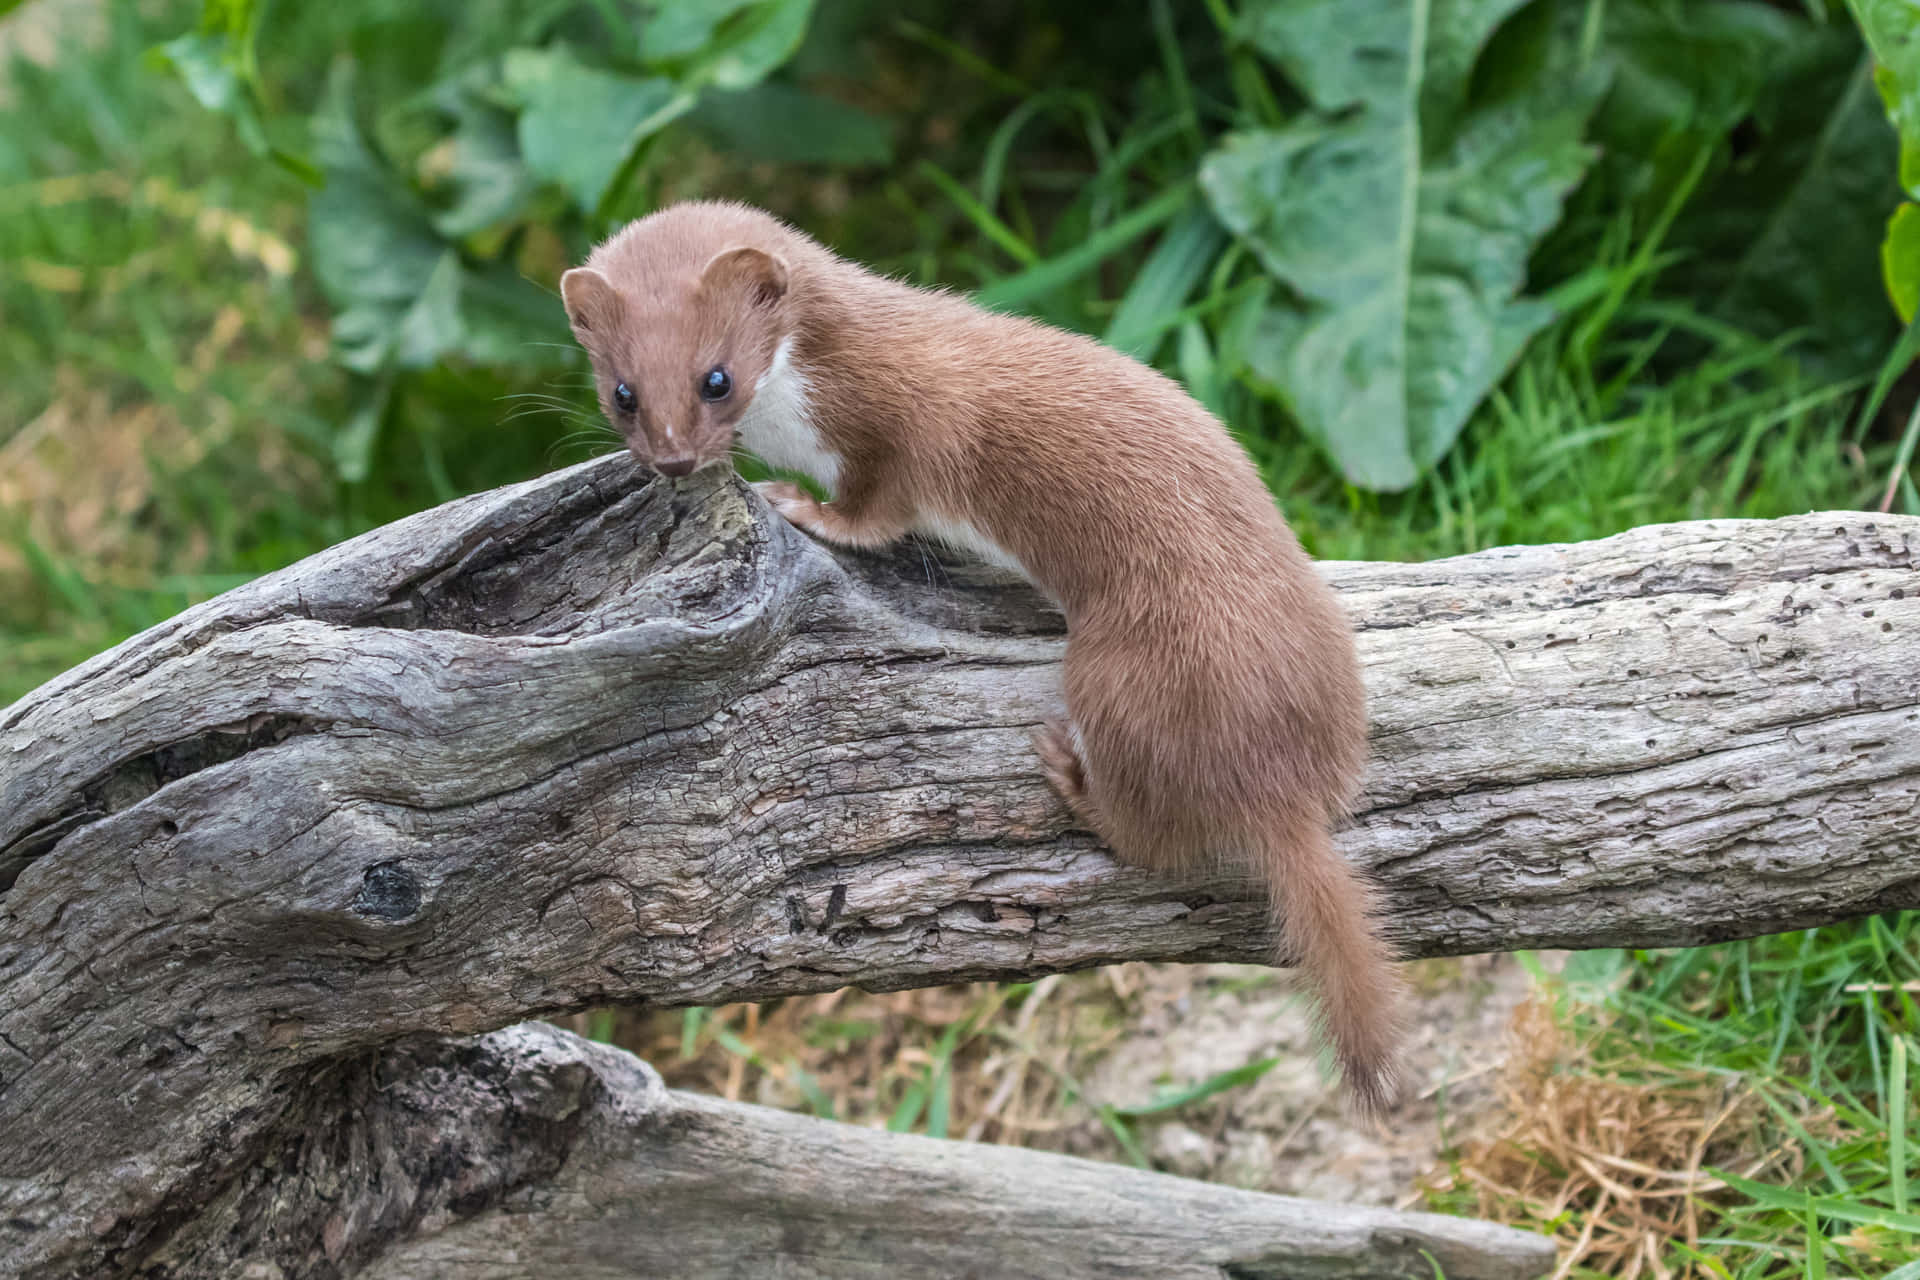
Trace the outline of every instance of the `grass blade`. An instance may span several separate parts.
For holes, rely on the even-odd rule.
[[[927,1131],[930,1136],[944,1138],[948,1136],[950,1113],[953,1055],[964,1034],[969,1030],[975,1019],[970,1017],[948,1027],[933,1051],[933,1061],[929,1068],[931,1083],[929,1098]]]
[[[1115,1108],[1103,1104],[1097,1108],[1098,1117],[1120,1145],[1131,1163],[1142,1170],[1151,1170],[1153,1166],[1149,1157],[1132,1130]]]
[[[1906,1037],[1896,1035],[1891,1038],[1891,1060],[1887,1109],[1890,1148],[1889,1159],[1893,1205],[1896,1212],[1905,1214],[1908,1210],[1906,1131],[1908,1103],[1907,1088],[1908,1062]]]
[[[1191,202],[1195,189],[1192,179],[1171,188],[1119,218],[1068,251],[987,286],[977,294],[977,302],[991,308],[1015,308],[1096,268],[1101,262],[1175,216]]]
[[[1906,1233],[1920,1232],[1920,1215],[1901,1213],[1848,1198],[1831,1196],[1816,1196],[1750,1180],[1724,1170],[1712,1169],[1711,1173],[1761,1206],[1796,1213],[1812,1208],[1824,1217]]]
[[[1863,438],[1883,404],[1892,386],[1920,352],[1920,313],[1917,314],[1882,362],[1872,390],[1853,426],[1851,438],[1856,443]]]
[[[1902,480],[1906,476],[1915,451],[1916,441],[1920,439],[1920,404],[1916,404],[1900,440],[1895,460],[1890,469],[1887,484],[1879,509],[1882,513],[1889,512]]]
[[[1251,1083],[1270,1071],[1280,1060],[1277,1055],[1254,1061],[1217,1074],[1189,1087],[1164,1093],[1145,1103],[1116,1105],[1110,1108],[1116,1116],[1137,1117],[1153,1115],[1175,1110],[1227,1090]]]
[[[789,1074],[795,1085],[806,1099],[814,1115],[822,1119],[833,1120],[837,1118],[834,1102],[815,1077],[789,1058]]]
[[[885,1126],[888,1131],[898,1133],[911,1131],[924,1110],[927,1098],[926,1082],[922,1080],[911,1085]]]
[[[957,180],[929,161],[922,160],[917,170],[943,192],[962,212],[980,233],[984,235],[1024,266],[1031,265],[1039,259],[1037,251],[982,203]]]
[[[1205,209],[1191,208],[1182,213],[1162,238],[1131,283],[1102,338],[1104,342],[1143,361],[1151,361],[1166,332],[1172,327],[1167,321],[1178,312],[1225,242],[1225,232]]]

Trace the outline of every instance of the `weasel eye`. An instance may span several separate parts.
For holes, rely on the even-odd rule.
[[[709,402],[715,402],[726,398],[731,392],[731,378],[723,367],[715,367],[709,371],[701,381],[700,392],[703,399]]]
[[[631,415],[637,407],[637,399],[636,395],[630,386],[624,382],[619,382],[614,389],[613,398],[616,406],[621,413]]]

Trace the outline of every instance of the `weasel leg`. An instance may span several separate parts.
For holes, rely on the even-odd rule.
[[[1106,814],[1090,792],[1085,764],[1073,729],[1064,720],[1052,719],[1033,735],[1034,746],[1041,762],[1043,775],[1068,806],[1081,825],[1095,834],[1111,848],[1110,824]]]
[[[860,512],[856,504],[844,499],[824,504],[796,485],[782,481],[764,481],[753,485],[773,509],[794,526],[823,541],[836,545],[864,549],[876,549],[897,541],[906,533],[907,521],[882,518],[877,511]]]

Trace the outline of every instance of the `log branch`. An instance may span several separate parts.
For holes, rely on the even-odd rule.
[[[731,478],[646,483],[625,458],[610,458],[446,506],[376,531],[182,614],[0,710],[0,1259],[30,1274],[131,1274],[199,1218],[246,1154],[271,1148],[299,1087],[417,1034],[473,1035],[531,1017],[618,1001],[666,1005],[1036,974],[1122,960],[1248,960],[1267,954],[1263,911],[1234,877],[1163,879],[1119,867],[1068,822],[1036,773],[1026,734],[1055,707],[1061,620],[1028,590],[922,547],[835,559],[784,525]],[[1913,519],[1845,514],[1649,527],[1597,543],[1493,551],[1424,565],[1327,564],[1359,624],[1373,719],[1374,777],[1342,849],[1387,886],[1390,932],[1409,954],[1706,942],[1920,905],[1912,832],[1920,797],[1920,596]]]
[[[271,1263],[283,1275],[311,1274],[317,1251],[335,1268],[373,1280],[540,1280],[554,1276],[636,1277],[779,1276],[786,1280],[944,1280],[970,1274],[1002,1280],[1151,1276],[1159,1280],[1432,1276],[1427,1251],[1457,1280],[1529,1280],[1552,1264],[1551,1241],[1472,1220],[1331,1205],[1222,1187],[1047,1153],[898,1135],[665,1089],[654,1071],[629,1055],[535,1023],[472,1039],[423,1038],[324,1072],[301,1095],[329,1127],[279,1126],[279,1142],[147,1263],[169,1275],[221,1275]]]

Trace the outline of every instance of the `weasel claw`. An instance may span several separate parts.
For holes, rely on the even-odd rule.
[[[812,530],[818,525],[818,503],[812,496],[795,484],[784,481],[761,481],[753,486],[776,512],[793,524],[803,529]]]

